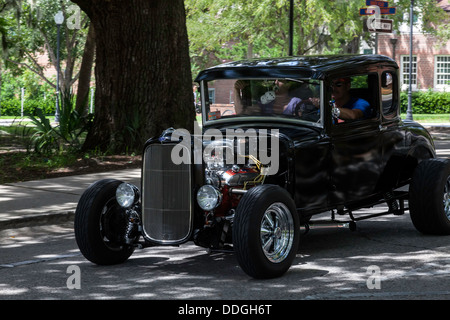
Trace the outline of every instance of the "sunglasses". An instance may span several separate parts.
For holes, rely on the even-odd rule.
[[[330,86],[335,87],[341,87],[345,84],[342,82],[335,82],[337,83],[332,83],[332,85]]]

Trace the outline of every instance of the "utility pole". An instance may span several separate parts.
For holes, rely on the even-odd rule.
[[[293,0],[290,0],[289,19],[289,56],[293,56],[293,17],[294,5]]]
[[[414,13],[413,12],[414,0],[411,0],[410,5],[410,43],[409,64],[409,80],[408,99],[408,103],[406,116],[406,120],[413,120],[412,105],[412,77],[413,55],[413,17]]]
[[[60,107],[59,98],[60,94],[59,90],[60,90],[59,84],[60,64],[60,30],[61,26],[64,21],[64,17],[62,12],[60,11],[55,15],[54,19],[57,26],[57,64],[56,85],[56,103],[55,118],[55,122],[59,123],[60,119]]]

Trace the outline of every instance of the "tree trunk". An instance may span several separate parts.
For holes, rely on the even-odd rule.
[[[2,77],[3,73],[2,62],[0,59],[0,117],[2,114],[2,99],[1,95],[2,91]]]
[[[95,34],[92,22],[89,27],[82,59],[79,75],[78,84],[77,96],[76,101],[76,109],[80,115],[87,115],[89,106],[88,102],[90,87],[92,69],[94,60],[95,50]]]
[[[167,127],[193,129],[195,115],[193,105],[192,84],[184,5],[183,0],[71,0],[80,6],[89,16],[96,32],[96,66],[95,71],[96,81],[95,112],[94,124],[85,141],[84,149],[111,150],[117,152],[140,150],[149,137],[160,134]]]

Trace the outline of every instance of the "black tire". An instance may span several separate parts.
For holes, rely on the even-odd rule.
[[[284,274],[290,267],[297,253],[299,238],[299,219],[294,202],[287,190],[275,185],[261,185],[250,189],[242,198],[238,206],[234,217],[232,234],[234,251],[241,267],[250,277],[263,279],[278,277]]]
[[[118,205],[115,196],[116,188],[123,182],[116,180],[108,179],[98,181],[90,186],[83,194],[80,199],[76,208],[74,224],[75,236],[79,249],[86,259],[96,264],[103,265],[109,265],[121,263],[127,260],[134,251],[134,247],[123,243],[124,236],[127,223],[127,218],[125,210]]]
[[[415,171],[409,189],[409,206],[411,219],[416,229],[424,234],[445,235],[450,235],[450,160],[446,159],[430,159],[420,162]]]

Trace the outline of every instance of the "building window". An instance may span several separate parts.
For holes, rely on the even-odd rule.
[[[402,87],[403,91],[409,87],[409,79],[410,65],[411,67],[411,84],[413,88],[417,88],[417,56],[413,55],[412,58],[412,64],[410,64],[410,59],[409,55],[402,55],[401,58],[401,71]]]
[[[435,88],[440,89],[449,88],[450,86],[450,55],[441,55],[439,56],[435,56]]]
[[[215,88],[209,88],[208,91],[209,98],[209,102],[212,104],[215,104]]]

